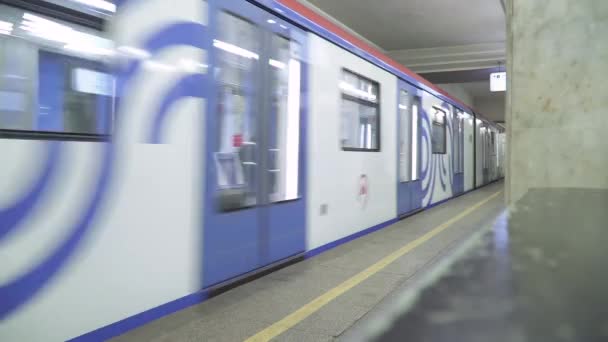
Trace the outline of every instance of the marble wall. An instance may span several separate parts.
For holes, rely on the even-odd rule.
[[[508,5],[508,62],[509,82],[507,95],[508,153],[507,195],[510,204],[520,198],[531,188],[542,187],[556,188],[565,187],[608,189],[608,0],[509,0]]]

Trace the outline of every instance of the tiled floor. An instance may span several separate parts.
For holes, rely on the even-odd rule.
[[[495,183],[408,218],[374,233],[365,236],[236,288],[200,304],[163,318],[114,339],[114,341],[241,341],[274,323],[398,249],[503,188],[501,183]],[[346,330],[370,311],[384,298],[397,288],[403,288],[411,277],[424,272],[447,251],[482,227],[491,223],[504,209],[503,196],[498,196],[454,224],[422,245],[401,257],[309,316],[287,331],[277,337],[277,341],[329,341],[341,336]]]

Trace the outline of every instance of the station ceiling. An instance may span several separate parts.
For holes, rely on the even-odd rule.
[[[505,0],[312,0],[298,0],[329,16],[397,61],[436,84],[460,84],[476,103],[505,103],[505,93],[490,93],[489,76],[491,72],[504,71],[506,58],[506,35]],[[494,113],[487,113],[489,117],[504,122],[504,111]]]
[[[307,0],[309,2],[335,18],[374,43],[386,51],[395,50],[428,48],[498,42],[505,40],[506,30],[503,4],[501,0],[336,0]]]

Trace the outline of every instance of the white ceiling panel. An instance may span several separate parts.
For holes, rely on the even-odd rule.
[[[506,36],[505,17],[500,0],[343,0],[307,0],[311,3],[378,45],[385,50],[394,50],[426,48],[488,43],[503,42]]]

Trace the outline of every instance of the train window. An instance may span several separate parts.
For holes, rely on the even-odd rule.
[[[340,88],[342,92],[341,113],[342,117],[341,144],[343,150],[352,151],[380,151],[379,112],[379,84],[343,68],[342,73],[342,79],[340,83]]]
[[[114,52],[112,42],[102,36],[101,32],[0,4],[0,99],[0,130],[3,136],[16,136],[31,135],[43,137],[47,136],[62,139],[102,139],[111,133],[113,122],[115,80],[107,65]]]
[[[411,158],[412,165],[411,172],[411,180],[414,181],[419,180],[419,149],[418,144],[420,136],[419,131],[419,109],[421,106],[421,97],[415,95],[412,107],[412,123]]]
[[[292,51],[299,50],[297,43],[278,35],[272,34],[270,57],[268,63],[271,74],[271,90],[270,131],[268,151],[269,155],[269,167],[270,201],[277,202],[295,199],[299,197],[298,179],[299,175],[300,119],[301,67],[300,61],[292,55]]]
[[[68,9],[96,17],[105,19],[106,18],[110,18],[116,12],[117,8],[116,3],[115,5],[116,0],[42,0],[42,1],[67,8]]]
[[[399,154],[399,182],[406,182],[410,180],[410,174],[409,176],[410,169],[408,164],[409,158],[409,140],[410,136],[409,131],[409,101],[409,94],[405,91],[401,89],[399,97],[398,111],[399,113]]]
[[[215,156],[217,175],[219,208],[224,211],[233,210],[257,205],[258,171],[258,128],[256,124],[257,93],[258,89],[255,85],[259,82],[256,72],[256,66],[259,59],[259,30],[257,26],[245,20],[226,12],[222,12],[218,18],[219,22],[218,37],[212,42],[217,51],[218,66],[216,78],[219,84],[218,99],[218,119],[217,124],[218,138]]]
[[[446,154],[446,121],[447,119],[446,112],[442,109],[438,107],[432,107],[432,135],[431,139],[432,147],[432,154]]]
[[[454,173],[460,173],[464,172],[463,167],[462,157],[463,147],[463,131],[464,115],[462,111],[455,108],[454,113],[454,131],[453,135],[454,149],[453,163],[454,167]]]

